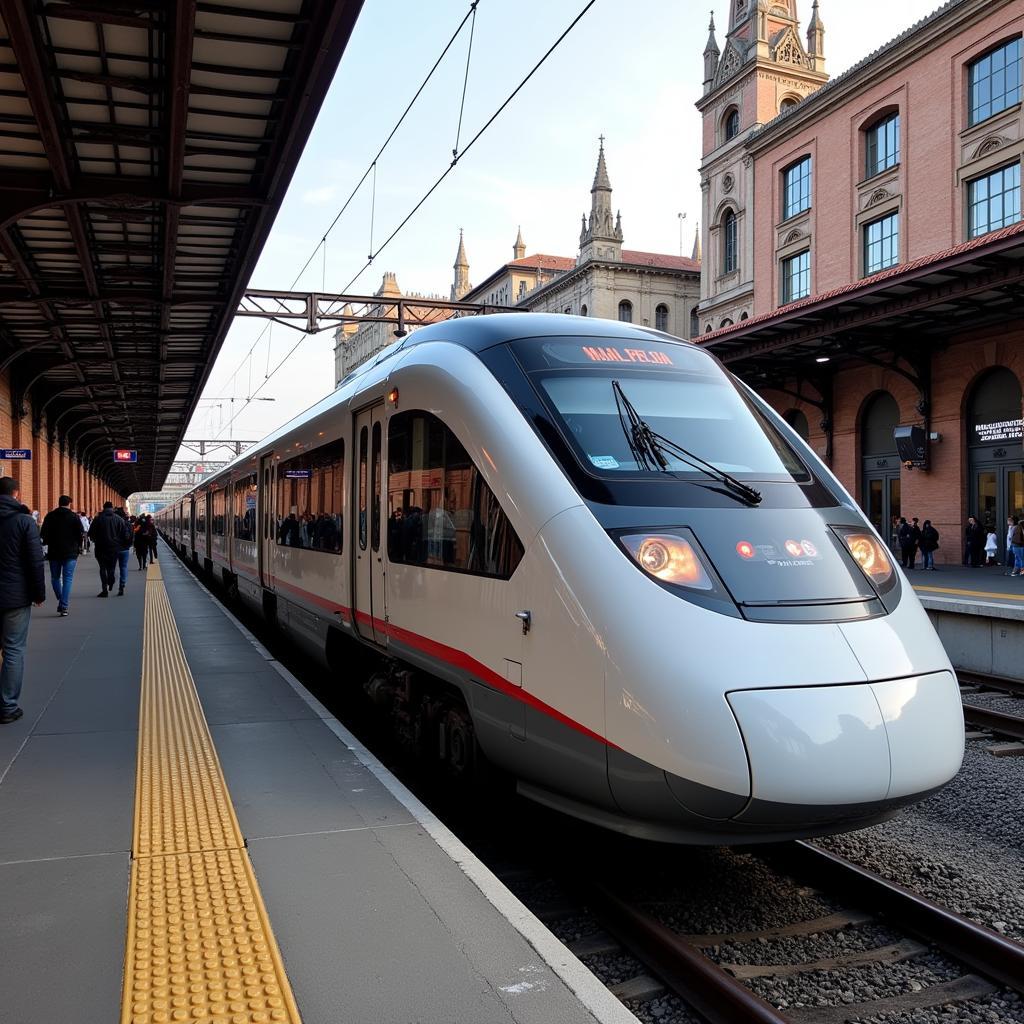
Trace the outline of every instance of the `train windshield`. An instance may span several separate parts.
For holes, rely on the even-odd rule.
[[[785,439],[707,354],[691,346],[642,340],[608,345],[601,339],[593,341],[560,339],[519,345],[516,350],[584,464],[597,475],[666,472],[691,480],[707,475],[707,471],[667,451],[665,470],[646,468],[638,459],[622,420],[613,385],[616,380],[625,396],[651,430],[729,475],[742,480],[805,482],[810,479],[809,471]]]

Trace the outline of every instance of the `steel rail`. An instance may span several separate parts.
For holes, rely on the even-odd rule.
[[[983,688],[1024,696],[1024,679],[1013,679],[1006,677],[964,670],[956,672],[958,681],[961,686],[979,686]]]
[[[971,704],[963,703],[963,712],[965,720],[972,725],[1019,740],[1024,740],[1024,718],[999,712]]]
[[[735,1024],[738,1020],[755,1024],[791,1024],[790,1019],[729,974],[693,945],[667,927],[622,899],[600,882],[575,879],[571,885],[610,932],[668,986],[711,1024]]]
[[[912,891],[840,856],[800,840],[779,850],[765,851],[765,856],[786,866],[793,865],[802,880],[809,876],[826,888],[841,893],[844,900],[859,902],[882,913],[898,925],[932,943],[985,976],[1020,993],[1024,993],[1024,946],[988,928],[935,903]]]

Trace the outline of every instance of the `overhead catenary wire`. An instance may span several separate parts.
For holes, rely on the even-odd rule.
[[[312,263],[321,247],[325,246],[327,237],[333,230],[371,173],[375,173],[377,163],[405,121],[408,115],[471,17],[475,24],[475,12],[480,0],[471,0],[470,6],[407,105],[347,198],[328,226],[320,240],[296,275],[288,290],[292,290]],[[228,380],[233,381],[271,326],[272,321],[257,337]]]
[[[456,153],[450,163],[377,249],[371,251],[366,262],[341,291],[345,293],[409,222],[456,167],[460,161],[493,124],[595,4],[598,0],[588,0],[575,17],[533,66],[526,75],[491,115],[460,152]],[[248,398],[228,423],[229,428],[262,388],[285,364],[309,336],[303,333],[265,379]]]

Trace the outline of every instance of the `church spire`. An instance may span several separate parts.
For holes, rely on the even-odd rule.
[[[461,299],[472,287],[469,281],[469,265],[464,245],[462,228],[460,231],[459,245],[455,262],[453,268],[455,272],[453,284],[451,291],[451,300],[456,301]]]
[[[601,135],[598,160],[591,192],[592,199],[589,223],[584,217],[584,228],[581,233],[579,262],[583,263],[590,259],[621,260],[621,250],[623,235],[621,225],[621,215],[613,216],[611,199],[612,191],[603,148],[604,136]]]
[[[517,232],[517,237],[514,244],[514,259],[521,259],[525,257],[526,251],[526,246],[521,233],[521,225]]]
[[[704,89],[705,93],[711,89],[717,70],[721,51],[716,40],[715,31],[714,11],[712,9],[709,27],[709,38],[704,53]]]
[[[825,29],[819,13],[819,0],[814,0],[812,8],[812,16],[808,26],[807,35],[808,46],[807,51],[810,58],[813,70],[824,71],[825,58],[824,43]]]
[[[694,262],[702,262],[702,247],[699,222],[695,227],[695,233],[691,257]]]

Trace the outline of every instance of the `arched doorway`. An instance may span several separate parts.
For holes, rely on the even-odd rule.
[[[1024,513],[1024,448],[1022,444],[1022,393],[1020,383],[1014,373],[1005,367],[994,367],[979,380],[969,398],[966,417],[970,495],[968,514],[975,514],[986,529],[994,529],[1000,542],[1001,554],[1005,556],[1005,524],[1007,515]]]
[[[864,411],[861,424],[861,440],[863,492],[862,505],[870,521],[894,551],[899,550],[895,535],[898,520],[901,515],[901,465],[894,438],[894,429],[899,423],[899,408],[893,396],[887,392],[880,392],[870,399]]]

